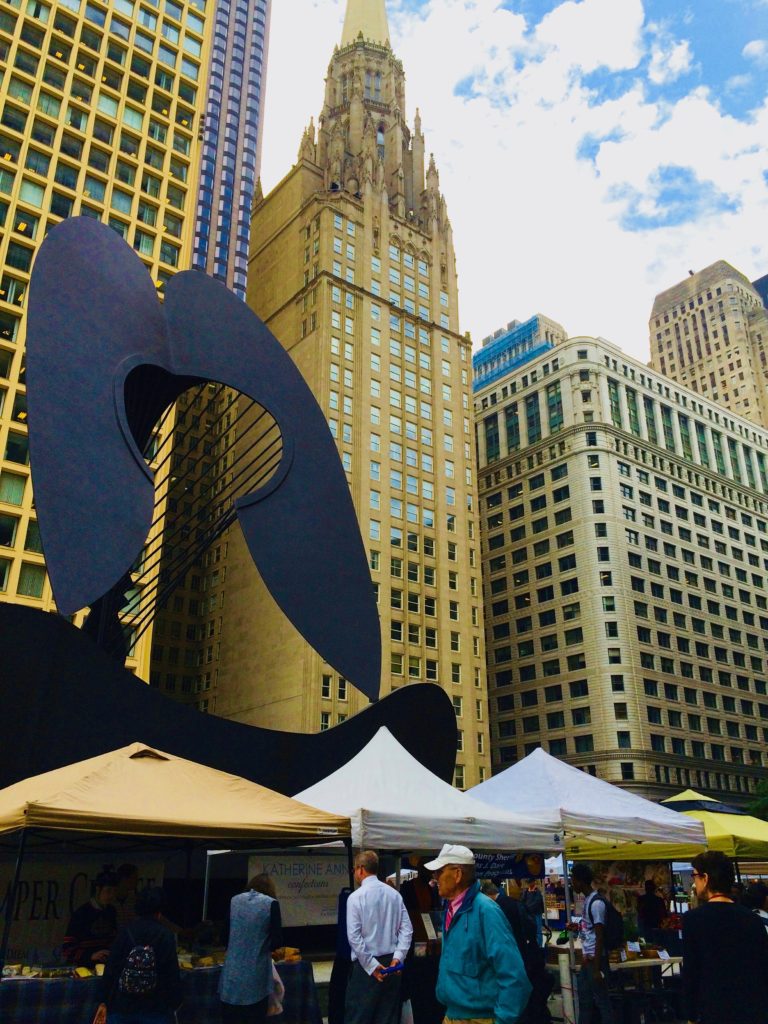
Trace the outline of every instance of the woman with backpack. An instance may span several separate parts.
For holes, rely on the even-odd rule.
[[[109,1024],[174,1024],[176,1010],[182,1002],[182,996],[179,966],[174,935],[160,920],[164,902],[164,894],[161,888],[147,888],[137,893],[135,906],[136,918],[120,929],[111,950],[101,982],[102,999],[93,1024],[102,1024],[108,1019]]]

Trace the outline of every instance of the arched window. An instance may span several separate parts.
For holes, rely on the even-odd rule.
[[[348,77],[345,73],[341,78],[341,99],[342,103],[346,103],[348,99]]]
[[[376,137],[377,141],[377,148],[378,154],[381,159],[384,159],[385,151],[385,146],[384,125],[380,124],[377,129],[377,133]]]
[[[372,75],[370,71],[366,69],[365,76],[365,84],[364,97],[369,100],[372,99]]]

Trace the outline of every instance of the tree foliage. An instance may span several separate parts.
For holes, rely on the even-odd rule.
[[[753,815],[764,820],[768,821],[768,780],[762,780],[756,787],[753,800],[746,806],[746,810]]]

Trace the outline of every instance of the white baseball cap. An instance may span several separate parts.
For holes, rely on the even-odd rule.
[[[438,870],[448,865],[473,865],[476,861],[473,853],[467,846],[448,844],[444,844],[438,856],[435,860],[428,862],[424,866],[427,870],[434,871]]]

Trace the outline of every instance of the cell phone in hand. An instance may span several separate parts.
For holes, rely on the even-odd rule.
[[[402,971],[404,965],[400,963],[396,965],[382,968],[381,973],[387,975]]]

